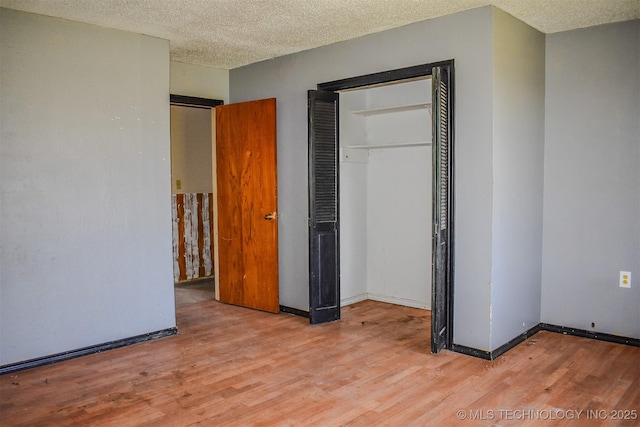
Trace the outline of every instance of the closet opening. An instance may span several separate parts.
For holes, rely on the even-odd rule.
[[[431,310],[431,351],[436,353],[452,344],[453,241],[453,157],[452,94],[453,60],[319,84],[318,90],[309,92],[310,280],[310,321],[316,323],[340,319],[340,307],[367,299]]]

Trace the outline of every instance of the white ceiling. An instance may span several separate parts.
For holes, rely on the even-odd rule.
[[[545,33],[550,33],[640,18],[640,0],[0,0],[0,6],[30,12],[144,34],[170,40],[171,60],[181,62],[231,69],[244,65],[440,16],[491,4],[509,13]]]

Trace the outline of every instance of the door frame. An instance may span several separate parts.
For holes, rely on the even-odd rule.
[[[219,300],[218,265],[218,259],[217,236],[218,230],[217,207],[216,175],[215,136],[215,114],[214,110],[216,106],[224,105],[224,101],[217,99],[196,97],[174,94],[170,94],[170,106],[182,106],[210,110],[211,114],[212,140],[211,139],[212,151],[212,179],[214,199],[214,205],[213,210],[214,214],[212,219],[213,223],[213,234],[212,238],[214,247],[212,257],[214,265],[215,300]]]
[[[434,282],[438,273],[443,273],[446,278],[441,297],[445,305],[432,304],[432,320],[441,308],[445,310],[445,325],[446,329],[443,348],[450,350],[453,344],[453,335],[454,255],[454,196],[455,192],[454,181],[455,174],[454,169],[454,129],[454,111],[455,89],[454,78],[454,59],[448,60],[364,75],[317,84],[317,90],[333,92],[358,89],[424,78],[432,75],[434,68],[439,67],[447,69],[449,76],[449,136],[448,140],[449,180],[446,198],[448,215],[446,221],[449,232],[449,240],[444,255],[448,261],[444,272],[436,272],[436,258],[438,254],[435,249],[432,254],[432,286],[434,295],[437,288]],[[433,353],[437,353],[440,348],[432,331],[431,349]],[[440,150],[434,151],[437,158],[432,159],[434,165],[440,162]],[[336,138],[336,150],[339,150],[339,138]],[[434,168],[434,186],[438,184]],[[432,202],[436,196],[432,191]],[[439,112],[433,111],[432,118]],[[338,248],[340,239],[338,229]],[[339,199],[339,185],[337,194]],[[340,214],[338,209],[338,223]],[[340,262],[338,257],[338,271]],[[437,142],[433,141],[434,148]],[[432,242],[434,237],[432,232]]]

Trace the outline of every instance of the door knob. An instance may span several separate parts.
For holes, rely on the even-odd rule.
[[[271,213],[265,214],[264,217],[265,220],[271,220],[269,221],[276,220],[278,217],[276,211]]]

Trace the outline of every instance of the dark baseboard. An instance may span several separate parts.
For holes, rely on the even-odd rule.
[[[11,364],[0,366],[0,375],[11,373],[23,370],[46,365],[57,362],[110,350],[135,344],[178,334],[177,328],[173,327],[158,331],[118,340],[52,355]]]
[[[482,350],[456,344],[451,345],[450,350],[455,352],[480,358],[487,360],[493,360],[540,331],[546,331],[610,342],[615,343],[640,347],[640,339],[626,337],[609,334],[559,326],[543,323],[539,324],[494,350],[490,351]]]
[[[454,352],[475,357],[487,360],[491,360],[491,351],[482,350],[474,348],[456,344],[452,344],[450,350]]]
[[[542,329],[540,324],[538,324],[506,343],[490,352],[491,354],[491,360],[495,359],[517,345],[534,335]]]
[[[480,358],[487,360],[493,360],[527,339],[541,330],[541,324],[538,324],[501,346],[491,351],[481,350],[461,345],[453,344],[451,350],[455,352]]]
[[[614,343],[640,347],[640,339],[621,336],[597,332],[593,332],[585,330],[560,326],[544,323],[540,324],[542,330],[587,338],[610,342]]]
[[[302,310],[290,307],[280,305],[282,306],[279,307],[281,312],[295,315],[307,318],[309,318],[309,312]]]

